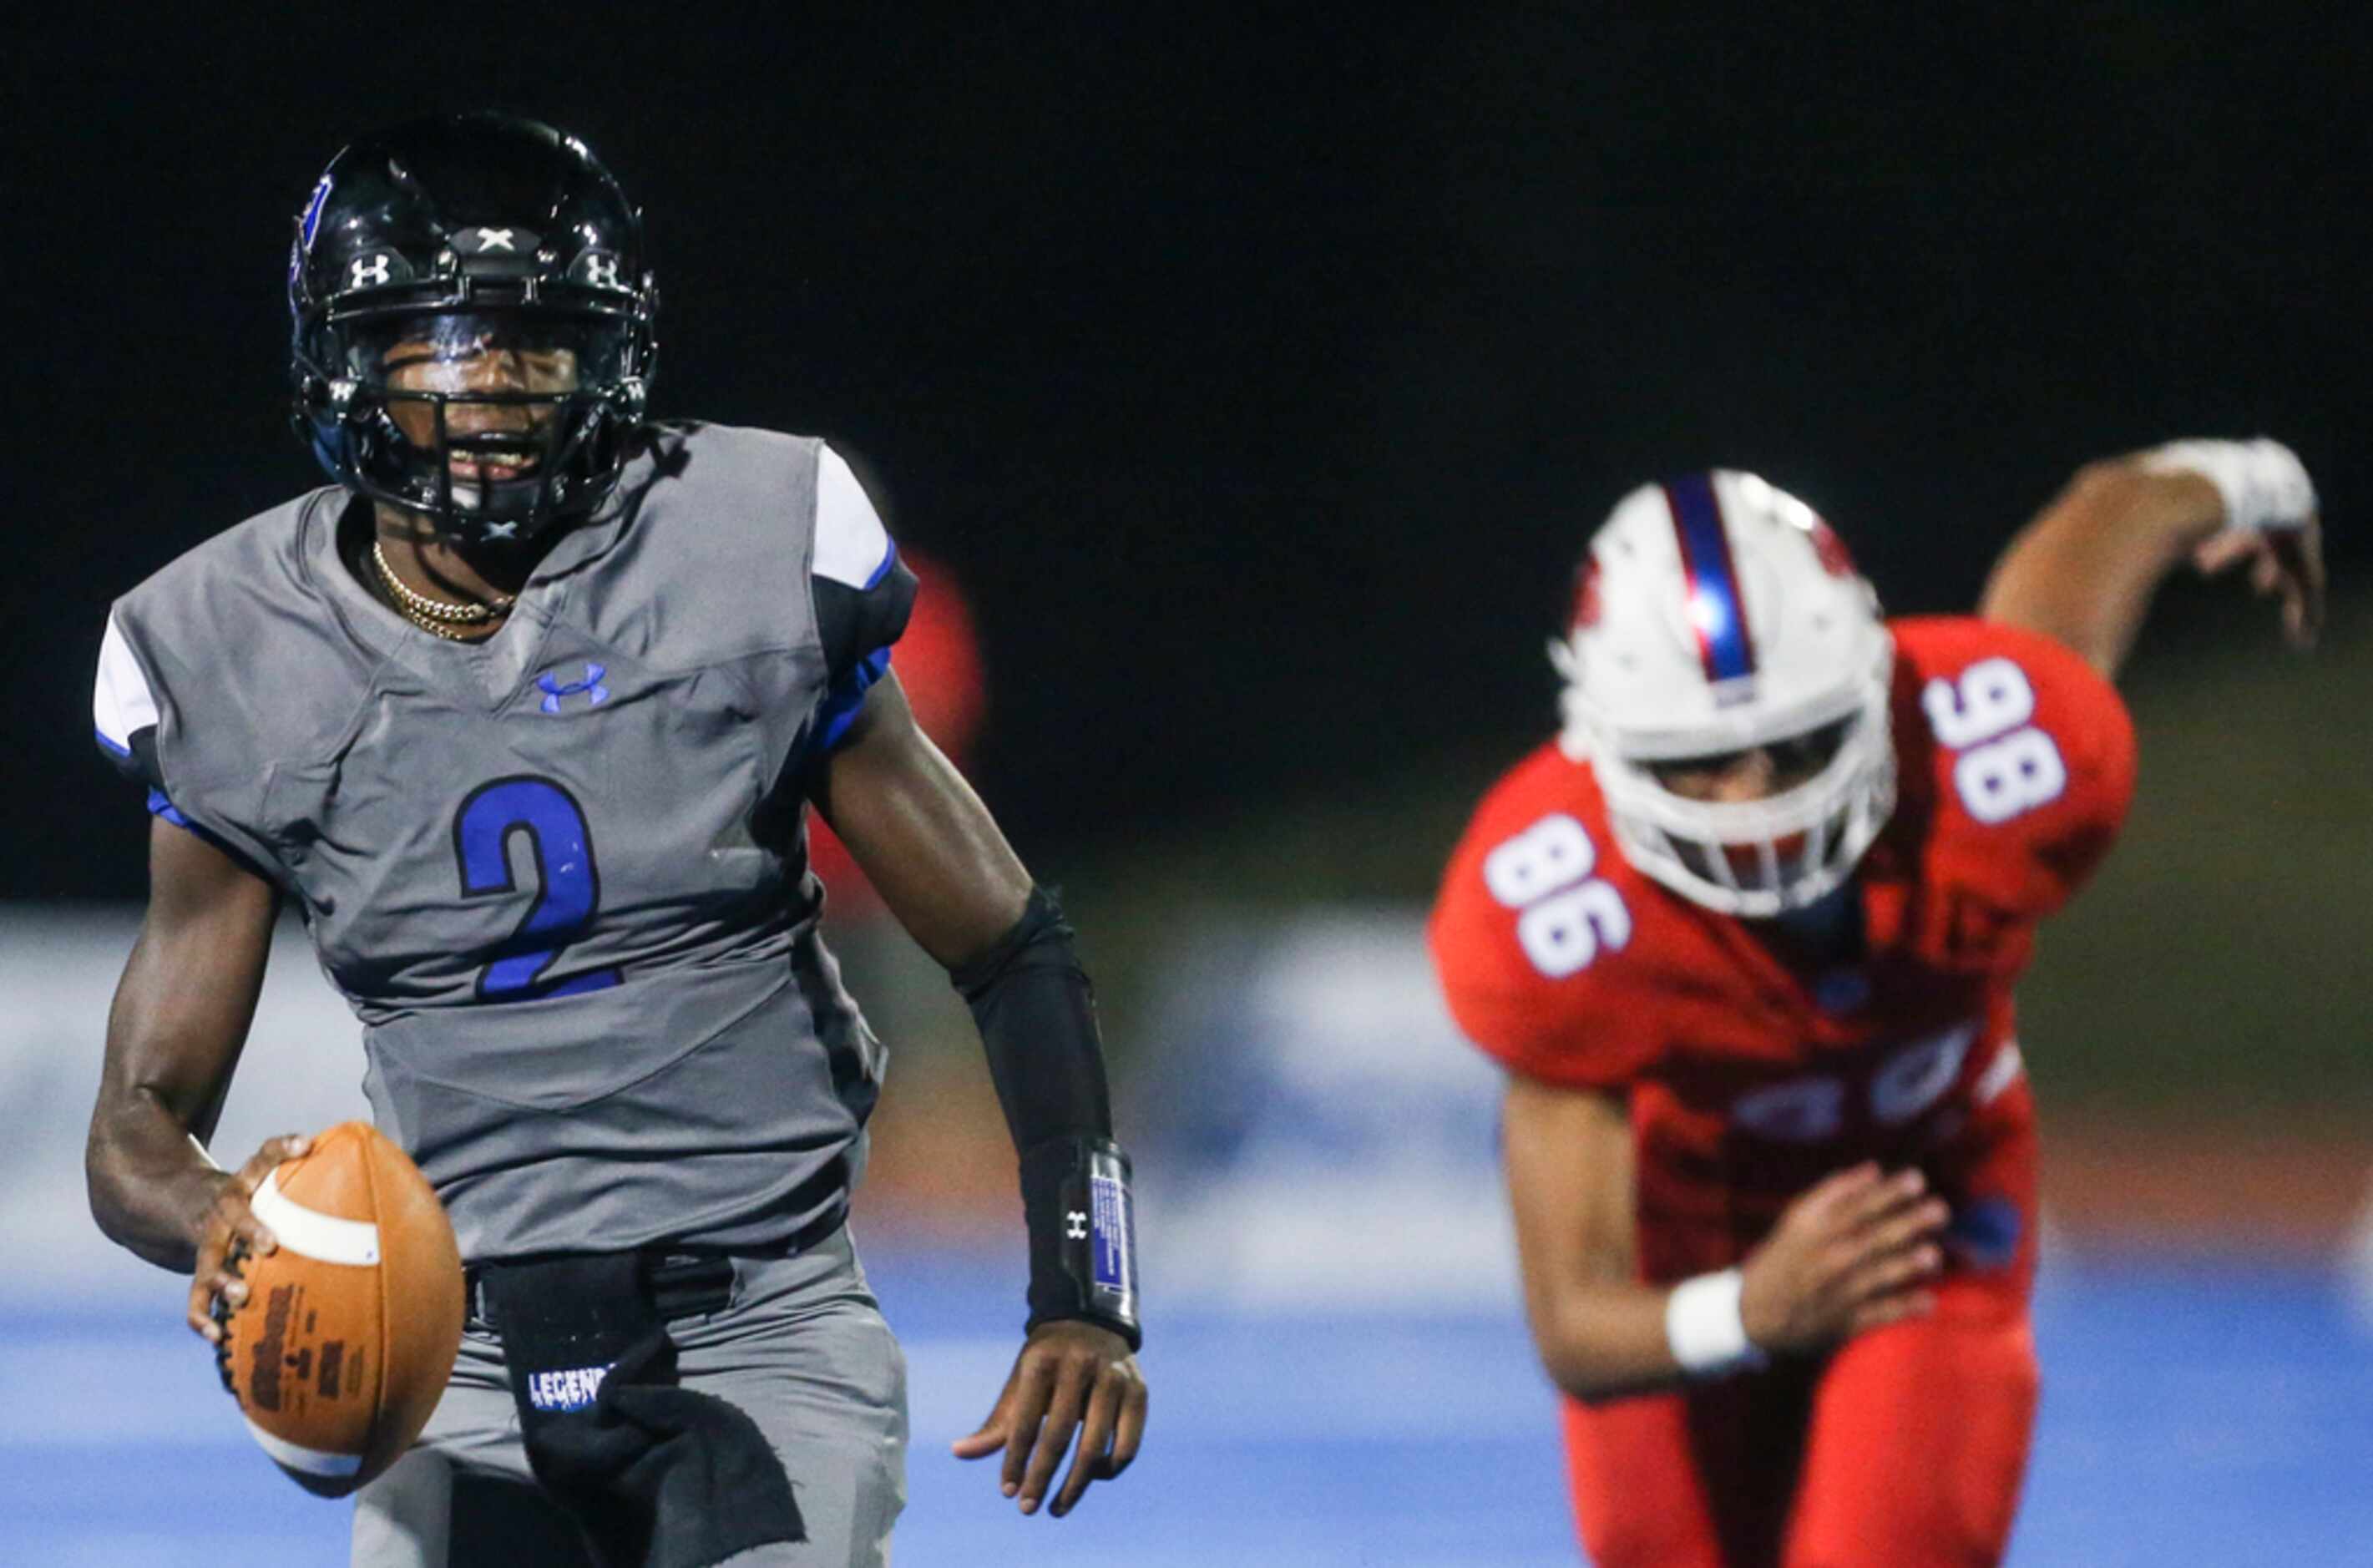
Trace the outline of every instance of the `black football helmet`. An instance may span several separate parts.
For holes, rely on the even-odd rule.
[[[448,538],[473,545],[524,541],[593,507],[611,490],[633,449],[655,363],[657,292],[644,255],[639,212],[582,142],[532,120],[480,111],[418,120],[355,142],[333,158],[298,218],[289,267],[295,425],[326,471],[349,489],[425,513]]]

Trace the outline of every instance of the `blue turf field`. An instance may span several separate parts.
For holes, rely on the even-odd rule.
[[[909,1347],[916,1438],[899,1563],[1179,1568],[1217,1563],[1514,1568],[1573,1562],[1549,1403],[1514,1317],[1352,1317],[1327,1323],[1162,1315],[1144,1361],[1156,1396],[1146,1456],[1123,1484],[1096,1491],[1070,1520],[1021,1519],[995,1493],[993,1474],[947,1458],[945,1445],[986,1410],[1011,1354],[1011,1280],[970,1273],[955,1260],[876,1258],[874,1281]],[[2037,1568],[2181,1564],[2373,1564],[2373,1337],[2326,1277],[2242,1264],[2052,1266],[2039,1307],[2047,1382],[2042,1421],[2013,1561]],[[240,1432],[202,1350],[178,1328],[172,1284],[161,1276],[152,1316],[74,1316],[52,1303],[11,1316],[0,1347],[0,1562],[127,1568],[261,1561],[291,1565],[344,1562],[345,1507],[309,1499],[275,1474]]]

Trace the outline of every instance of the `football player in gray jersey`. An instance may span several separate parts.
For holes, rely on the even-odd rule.
[[[889,663],[915,585],[849,467],[819,440],[645,417],[656,305],[636,213],[582,144],[530,121],[473,114],[418,122],[355,144],[333,160],[298,219],[289,268],[297,425],[335,482],[206,541],[116,603],[103,635],[94,712],[100,746],[150,793],[151,903],[113,1005],[88,1162],[94,1212],[108,1235],[150,1261],[193,1273],[189,1324],[219,1343],[218,1316],[245,1298],[240,1259],[275,1246],[247,1199],[302,1138],[274,1139],[234,1172],[205,1154],[254,1008],[276,910],[297,904],[326,973],[361,1017],[374,1117],[419,1163],[450,1213],[468,1269],[469,1326],[448,1394],[415,1450],[357,1496],[356,1563],[880,1563],[904,1495],[905,1370],[845,1233],[884,1059],[816,932],[823,891],[805,865],[806,808],[824,813],[896,915],[971,1002],[1017,1149],[1032,1269],[1023,1346],[988,1418],[957,1454],[1002,1457],[1004,1494],[1059,1516],[1134,1457],[1145,1421],[1127,1158],[1116,1144],[1091,997],[1058,907],[1028,876],[979,801],[914,722]]]

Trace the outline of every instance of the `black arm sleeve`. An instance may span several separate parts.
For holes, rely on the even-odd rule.
[[[1090,983],[1072,949],[1074,933],[1051,893],[1034,887],[1023,918],[988,952],[953,973],[952,978],[972,1010],[986,1048],[991,1077],[1017,1151],[1026,1156],[1038,1146],[1061,1137],[1111,1138],[1112,1123],[1108,1087]]]
[[[1051,894],[1034,887],[1022,919],[989,951],[952,976],[971,1007],[985,1044],[990,1072],[1016,1148],[1030,1253],[1027,1329],[1050,1321],[1082,1318],[1119,1334],[1133,1351],[1140,1347],[1128,1158],[1113,1141],[1109,1094],[1090,984],[1072,950],[1072,934]]]

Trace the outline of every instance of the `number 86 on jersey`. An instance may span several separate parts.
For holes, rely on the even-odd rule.
[[[1587,967],[1602,950],[1621,950],[1633,931],[1631,916],[1619,893],[1607,881],[1596,877],[1596,848],[1580,822],[1566,813],[1551,813],[1505,840],[1485,857],[1482,871],[1487,888],[1501,905],[1519,912],[1515,930],[1521,947],[1537,968],[1550,979],[1563,978]]]

